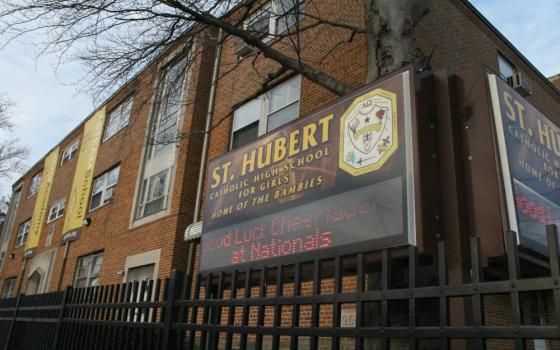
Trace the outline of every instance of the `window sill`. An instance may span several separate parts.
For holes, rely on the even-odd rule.
[[[107,138],[103,138],[101,144],[103,144],[112,139],[123,132],[123,130],[127,128],[129,124],[128,123],[125,125],[120,129],[112,135],[111,136]]]
[[[64,216],[64,214],[62,215],[57,217],[51,220],[48,220],[48,218],[46,224],[49,224],[56,221]]]
[[[166,208],[156,213],[140,218],[133,220],[129,226],[130,229],[146,224],[147,224],[162,218],[168,216],[170,212],[169,208]]]
[[[88,214],[90,214],[100,209],[112,204],[114,201],[114,199],[97,207],[92,209],[91,208],[88,210]]]
[[[60,167],[64,167],[67,164],[75,159],[78,159],[75,157],[71,157],[73,158],[68,159],[63,162],[61,162]]]

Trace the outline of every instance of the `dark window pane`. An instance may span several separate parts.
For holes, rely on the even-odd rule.
[[[160,211],[163,209],[164,197],[162,197],[147,203],[146,202],[144,215],[147,216],[151,215]]]
[[[248,21],[247,30],[252,32],[257,35],[260,40],[269,34],[270,8],[266,8],[260,13]]]
[[[259,128],[258,122],[255,122],[235,132],[234,132],[233,136],[232,149],[235,149],[241,146],[254,140],[258,137],[258,126]]]
[[[502,77],[507,78],[513,76],[516,72],[516,70],[513,64],[504,57],[500,55],[498,57],[498,64],[500,72],[502,76]]]
[[[274,113],[269,115],[268,119],[267,130],[269,132],[277,128],[286,124],[295,119],[299,116],[299,101],[279,110]]]
[[[94,209],[100,206],[101,204],[102,192],[100,192],[92,196],[91,204],[90,209]]]

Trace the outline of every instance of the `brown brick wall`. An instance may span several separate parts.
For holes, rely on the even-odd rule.
[[[196,185],[196,176],[194,171],[198,169],[198,161],[200,156],[201,136],[185,137],[178,145],[175,181],[168,216],[130,229],[130,220],[134,205],[134,199],[148,121],[151,113],[159,62],[155,62],[107,102],[107,113],[130,94],[135,95],[129,125],[100,145],[94,171],[94,178],[119,164],[120,170],[114,201],[85,215],[93,220],[91,226],[82,228],[82,235],[79,240],[71,243],[61,285],[65,286],[73,283],[77,259],[82,256],[99,251],[105,252],[100,283],[121,283],[126,257],[152,250],[161,248],[159,268],[159,277],[168,277],[172,269],[174,259],[180,262],[185,250],[176,248],[178,244],[185,244],[182,238],[184,230],[190,219],[194,199],[192,194]],[[189,73],[189,80],[185,85],[185,100],[182,133],[187,134],[193,129],[200,130],[207,104],[208,82],[211,69],[205,62],[211,62],[214,50],[203,44],[202,37],[197,49],[196,60]],[[0,276],[0,280],[19,275],[23,266],[22,261],[23,248],[13,249],[18,224],[32,216],[36,195],[26,200],[30,177],[42,168],[42,161],[23,177],[24,187],[7,253],[15,253],[14,259],[7,259]],[[58,287],[63,261],[64,247],[60,245],[64,216],[49,224],[45,224],[37,249],[36,255],[58,246],[49,288],[55,291]],[[59,199],[68,197],[71,187],[78,156],[57,167],[49,199],[49,204]],[[83,125],[65,138],[60,147],[61,153],[65,146],[81,136],[83,129]],[[49,226],[55,228],[52,245],[45,246]],[[24,283],[20,291],[26,291]]]
[[[447,68],[455,72],[474,65],[485,65],[494,71],[498,71],[497,60],[500,53],[515,64],[519,70],[529,75],[533,82],[534,94],[527,99],[556,122],[560,122],[560,97],[505,43],[489,29],[459,0],[433,0],[430,13],[422,20],[416,29],[418,46],[424,54],[429,54],[433,48],[434,54],[431,63],[434,71]],[[257,72],[263,75],[276,69],[276,65],[267,61],[261,57],[250,56],[240,61],[234,53],[234,45],[238,40],[232,38],[226,42],[222,52],[221,65],[213,123],[221,124],[212,131],[209,154],[209,161],[229,151],[233,108],[255,94],[259,87],[260,77]],[[329,54],[325,54],[327,49],[346,35],[345,31],[331,30],[323,32],[319,31],[307,34],[314,39],[303,51],[302,55],[319,68],[350,85],[357,87],[365,82],[367,70],[365,37],[358,35],[352,41],[334,49]],[[303,78],[301,88],[300,115],[303,116],[333,101],[337,96]],[[319,1],[312,2],[325,17],[331,16],[345,18],[349,15],[359,17],[362,10],[357,2],[343,1]],[[488,323],[502,321],[508,317],[508,310],[500,299],[486,301]],[[326,309],[320,312],[320,324],[327,326],[332,322],[331,311]],[[283,325],[290,325],[291,307],[283,307],[281,317]],[[308,324],[310,320],[310,309],[302,308],[300,324]],[[488,341],[488,347],[494,349],[504,348],[504,342],[496,341]],[[272,311],[267,308],[265,312],[265,322],[270,322],[273,316]],[[236,309],[235,325],[241,323],[241,309]],[[250,322],[256,322],[256,308],[252,308]],[[394,348],[406,347],[406,342],[396,343]],[[478,233],[503,235],[499,231]],[[494,219],[501,225],[500,219],[497,215]],[[226,322],[224,311],[221,323]],[[352,286],[352,282],[344,285]]]
[[[550,82],[559,90],[560,90],[560,74],[553,76],[549,78]]]
[[[112,203],[96,210],[88,215],[92,220],[92,226],[84,229],[80,240],[71,244],[62,286],[72,283],[77,257],[101,250],[105,252],[101,283],[117,283],[123,279],[119,272],[123,270],[126,257],[161,247],[159,277],[167,277],[172,269],[185,269],[187,245],[183,240],[183,231],[192,220],[202,138],[200,133],[187,136],[180,143],[170,214],[166,217],[138,227],[129,228],[139,167],[142,161],[142,148],[152,104],[152,94],[157,74],[157,61],[108,102],[108,111],[130,93],[136,93],[130,125],[101,146],[95,169],[95,175],[101,174],[118,163],[121,167],[115,198]],[[497,59],[499,51],[533,80],[534,94],[528,99],[555,121],[560,123],[560,98],[504,43],[493,33],[459,0],[432,0],[431,11],[416,28],[418,46],[426,55],[434,49],[432,64],[434,70],[448,68],[456,70],[476,64],[484,64],[497,71]],[[233,107],[253,96],[259,90],[262,76],[277,70],[278,66],[262,57],[250,56],[240,61],[233,50],[237,39],[229,37],[226,41],[222,51],[213,122],[214,128],[210,136],[209,161],[229,151]],[[319,27],[304,34],[301,39],[306,44],[301,56],[305,61],[354,87],[359,87],[365,82],[367,71],[367,54],[365,37],[357,34],[349,43],[347,31],[340,29],[325,29]],[[184,133],[203,129],[206,110],[213,52],[213,48],[203,51],[193,69],[188,89],[183,128]],[[32,215],[35,198],[25,199],[30,177],[43,166],[39,163],[24,178],[22,197],[11,237],[8,253],[15,253],[14,260],[7,259],[0,280],[18,275],[21,269],[21,255],[24,248],[13,249],[15,234],[20,223]],[[317,9],[323,17],[353,19],[361,25],[362,5],[358,2],[347,0],[307,1],[307,9]],[[300,105],[300,115],[305,115],[333,101],[337,96],[303,78]],[[50,201],[56,200],[68,194],[76,161],[72,160],[56,170]],[[63,249],[58,248],[50,289],[56,289],[60,273]],[[50,225],[55,226],[54,247],[60,242],[63,219],[59,219]],[[52,248],[44,246],[48,228],[45,224],[37,254]],[[330,309],[321,310],[321,324],[326,326],[331,322]],[[63,142],[67,144],[83,131],[79,128]],[[309,322],[309,313],[303,308],[302,323]],[[355,288],[355,281],[346,281],[344,288]],[[266,311],[268,323],[271,318],[270,310]],[[277,43],[275,47],[291,52]],[[332,288],[327,280],[324,289]],[[302,291],[309,292],[307,284]],[[282,315],[283,322],[290,319]]]
[[[499,54],[508,58],[519,70],[528,74],[533,83],[534,94],[527,99],[553,120],[560,124],[560,96],[539,76],[504,42],[491,30],[460,0],[432,0],[430,11],[416,28],[418,48],[427,55],[434,51],[431,63],[433,71],[448,69],[452,72],[463,71],[469,67],[485,65],[494,71],[498,70],[497,60]],[[218,85],[213,123],[219,126],[212,130],[209,153],[209,161],[229,151],[233,112],[236,106],[251,97],[259,90],[262,77],[276,69],[276,64],[254,54],[240,60],[234,51],[235,38],[229,38],[222,51],[220,77]],[[319,29],[305,34],[302,56],[320,69],[352,86],[361,86],[365,81],[367,70],[366,43],[363,35],[356,35],[352,41],[336,46],[342,40],[348,38],[348,33],[343,30],[324,30]],[[469,201],[474,203],[470,217],[471,222],[469,230],[483,236],[483,245],[501,244],[499,248],[482,250],[486,252],[503,251],[501,213],[499,200],[488,201],[486,184],[497,188],[496,169],[488,166],[486,159],[474,157],[465,186],[474,189],[469,192]],[[304,116],[333,101],[336,96],[306,79],[302,79],[300,105],[300,115]],[[362,9],[360,5],[351,1],[320,1],[307,4],[326,17],[339,18],[360,18]],[[487,128],[485,135],[473,135],[472,138],[487,137],[492,131]],[[278,47],[289,52],[284,46]],[[485,149],[484,154],[492,155]],[[472,95],[472,90],[464,93]],[[478,205],[486,202],[488,206]],[[480,181],[481,175],[486,181]]]
[[[548,85],[535,73],[502,41],[490,30],[484,26],[480,19],[470,12],[461,0],[432,0],[430,11],[416,28],[417,42],[419,48],[426,56],[433,50],[432,67],[434,71],[446,68],[457,70],[477,64],[484,64],[497,72],[497,60],[499,51],[516,65],[520,71],[527,73],[533,81],[534,94],[527,99],[556,122],[560,122],[560,109],[556,107],[560,102],[560,96],[552,91]],[[254,54],[240,60],[234,51],[234,46],[238,39],[230,38],[226,42],[222,51],[220,71],[213,124],[221,123],[212,131],[209,152],[209,161],[229,151],[232,115],[235,106],[245,101],[258,91],[263,76],[278,69],[276,64]],[[367,71],[367,49],[364,35],[356,35],[352,41],[337,46],[340,42],[348,39],[348,32],[341,29],[324,29],[319,27],[314,31],[306,32],[302,39],[306,44],[301,54],[304,59],[316,67],[352,86],[357,87],[365,83]],[[362,8],[360,4],[349,0],[341,1],[320,1],[308,2],[308,8],[316,9],[325,18],[356,18],[356,25],[361,25]],[[304,116],[336,99],[335,95],[304,78],[301,85],[300,115]],[[289,52],[283,45],[279,49]]]
[[[434,0],[431,5],[430,12],[419,24],[416,30],[418,45],[423,52],[429,54],[433,47],[434,51],[432,62],[434,71],[448,67],[457,70],[477,64],[483,64],[498,72],[497,58],[499,52],[516,66],[518,70],[528,75],[533,83],[533,95],[528,97],[529,101],[555,122],[560,124],[560,111],[556,107],[560,101],[560,95],[552,90],[549,85],[540,77],[504,42],[487,27],[468,9],[463,0]]]

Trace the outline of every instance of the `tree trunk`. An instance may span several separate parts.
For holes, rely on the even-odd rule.
[[[365,22],[367,31],[368,49],[368,71],[367,82],[371,82],[379,77],[392,72],[413,61],[413,56],[416,48],[414,32],[414,27],[423,16],[428,12],[430,0],[364,0]]]

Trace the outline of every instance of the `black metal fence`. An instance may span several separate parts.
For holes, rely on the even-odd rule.
[[[554,226],[548,227],[549,263],[529,267],[519,260],[516,235],[510,232],[506,234],[508,256],[483,270],[480,263],[481,255],[478,238],[472,237],[470,281],[460,284],[449,284],[445,246],[440,242],[435,256],[419,255],[412,246],[403,255],[402,250],[388,250],[253,270],[235,270],[212,274],[192,276],[174,272],[170,279],[147,282],[78,289],[69,288],[59,292],[0,300],[0,349],[296,349],[560,349],[560,275],[558,235]]]

